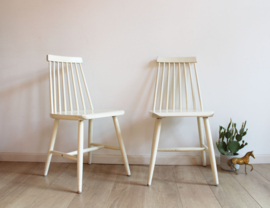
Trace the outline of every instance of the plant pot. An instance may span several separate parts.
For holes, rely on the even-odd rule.
[[[239,156],[239,154],[237,153],[234,155],[224,155],[220,154],[220,165],[221,169],[228,171],[233,171],[233,170],[228,164],[228,160],[232,159],[233,158],[238,158]],[[240,166],[241,165],[236,164],[235,166],[236,170],[238,170]]]

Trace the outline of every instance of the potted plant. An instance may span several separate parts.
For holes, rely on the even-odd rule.
[[[228,165],[228,160],[229,160],[237,156],[238,154],[237,152],[248,144],[243,139],[242,141],[243,137],[247,134],[247,129],[245,130],[246,125],[246,121],[242,123],[242,125],[239,131],[237,130],[236,123],[233,123],[231,118],[229,123],[227,129],[222,126],[219,126],[219,139],[216,145],[221,155],[220,156],[220,165],[223,170],[228,170],[232,171],[231,167],[229,166]],[[238,165],[234,168],[239,169],[239,165]]]

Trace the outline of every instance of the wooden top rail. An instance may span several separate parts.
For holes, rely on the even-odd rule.
[[[196,57],[158,57],[157,60],[157,62],[174,63],[197,63],[197,61]]]
[[[65,62],[78,63],[83,63],[83,61],[81,57],[69,57],[61,56],[51,55],[47,55],[47,61],[61,62]]]

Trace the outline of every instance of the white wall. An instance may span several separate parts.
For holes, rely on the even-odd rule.
[[[218,125],[227,125],[231,117],[239,125],[246,119],[249,131],[245,139],[249,144],[241,153],[251,150],[258,156],[256,162],[269,162],[270,155],[269,146],[270,109],[269,82],[270,29],[269,25],[270,13],[270,2],[261,0],[253,1],[249,0],[221,1],[210,0],[206,1],[169,0],[105,1],[80,0],[76,1],[53,0],[1,0],[0,5],[0,87],[0,160],[17,160],[44,161],[54,120],[49,117],[48,64],[45,59],[47,54],[83,57],[86,76],[95,108],[104,108],[125,109],[126,115],[119,117],[125,144],[131,163],[149,163],[154,120],[147,115],[152,103],[156,64],[155,60],[157,56],[197,56],[200,79],[205,109],[215,110],[215,115],[210,121],[214,143],[218,138]],[[198,145],[196,119],[182,119],[164,120],[161,137],[160,146],[184,145],[182,146]],[[66,151],[76,149],[77,124],[71,121],[60,122],[59,137],[56,143],[56,149]],[[112,145],[117,145],[112,119],[108,118],[95,120],[94,125],[94,138]],[[199,164],[197,153],[184,154],[180,157],[175,157],[180,153],[158,153],[159,163],[186,164]],[[120,160],[119,153],[111,150],[100,150],[95,156],[95,162],[116,162]],[[97,154],[105,153],[104,158]]]

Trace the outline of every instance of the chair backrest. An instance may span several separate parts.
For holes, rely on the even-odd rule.
[[[82,58],[78,57],[66,57],[62,56],[48,55],[46,60],[49,62],[50,84],[50,90],[51,112],[53,114],[60,112],[75,111],[82,110],[86,110],[86,104],[84,98],[84,94],[87,95],[91,110],[93,110],[93,106],[91,100],[88,88],[86,82],[82,67],[82,62],[83,62]],[[79,99],[77,94],[78,88],[79,90],[81,99]],[[83,81],[84,85],[81,85],[81,78]],[[74,98],[76,107],[72,107],[74,106]],[[82,106],[82,109],[79,107]],[[69,102],[69,108],[68,104]]]
[[[162,110],[184,110],[198,109],[203,110],[203,106],[202,101],[199,84],[196,67],[197,62],[196,57],[158,57],[157,60],[158,64],[158,68],[155,87],[153,107],[153,111]]]

